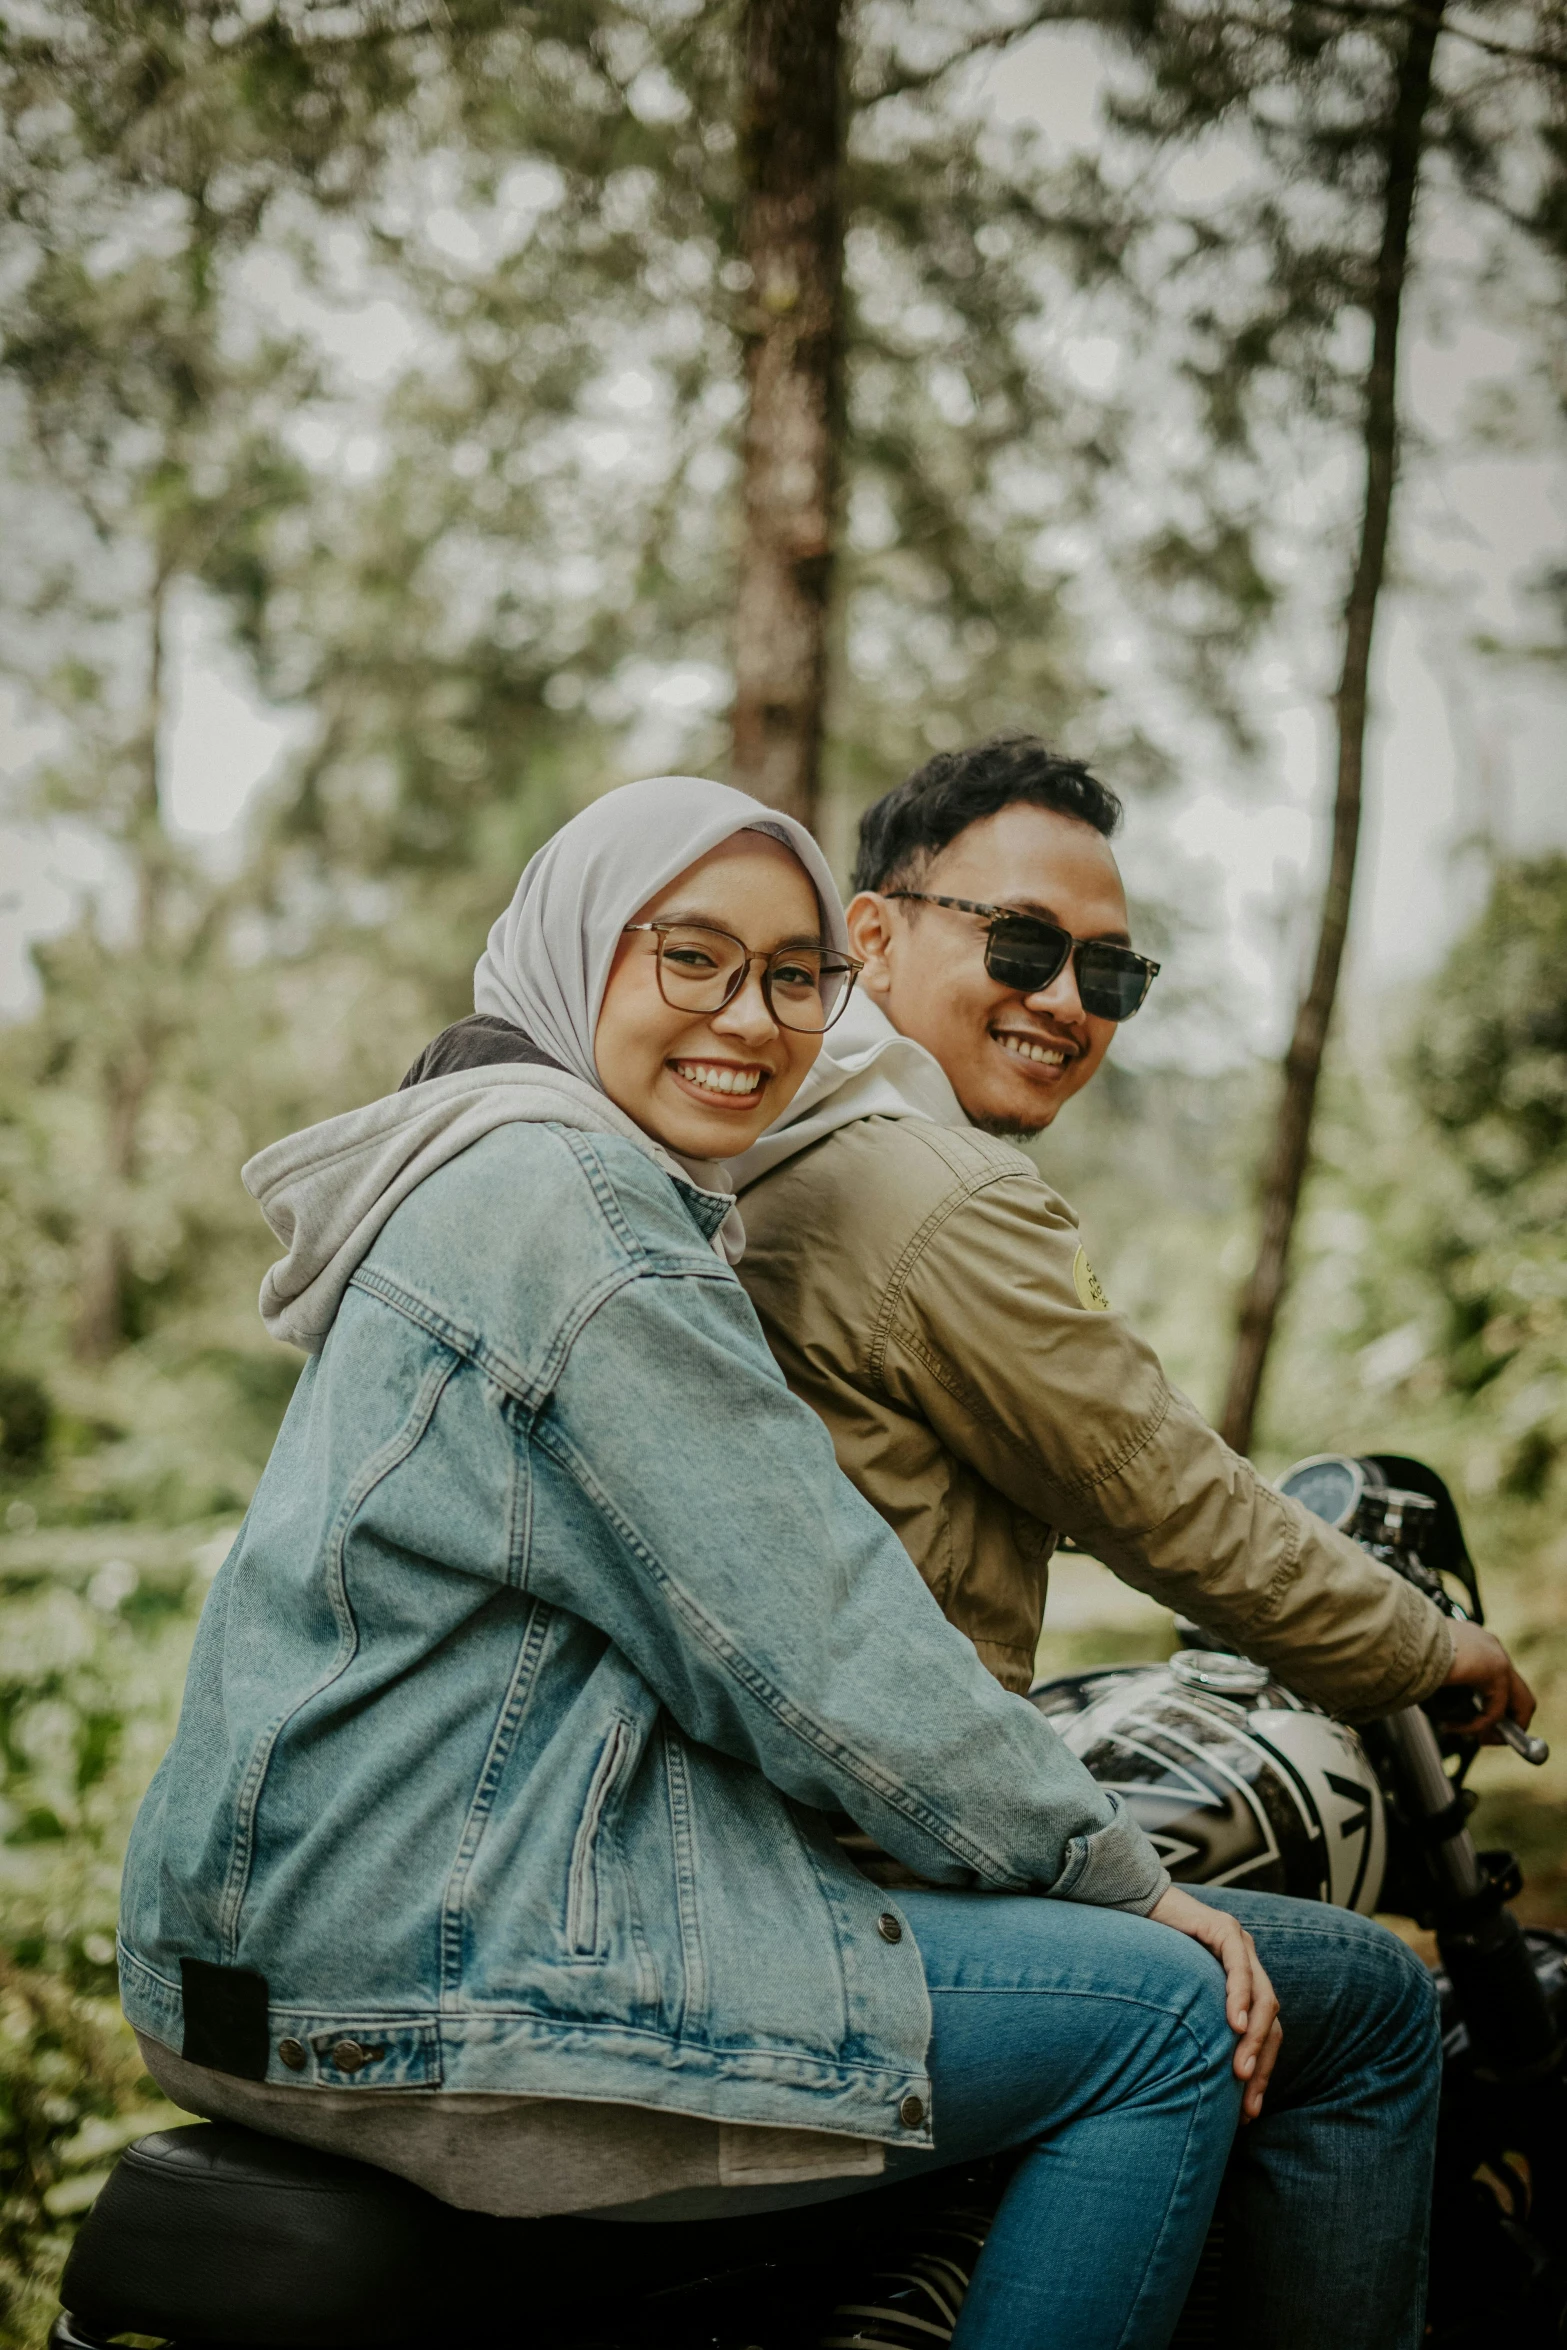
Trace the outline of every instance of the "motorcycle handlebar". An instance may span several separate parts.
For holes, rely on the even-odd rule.
[[[1504,1717],[1496,1725],[1498,1733],[1505,1742],[1527,1762],[1537,1767],[1546,1763],[1551,1752],[1548,1743],[1527,1731],[1510,1717]]]

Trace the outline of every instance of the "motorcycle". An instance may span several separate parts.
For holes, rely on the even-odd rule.
[[[1164,1665],[1064,1676],[1030,1693],[1094,1776],[1128,1802],[1178,1882],[1242,1886],[1408,1917],[1435,1936],[1444,2051],[1427,2334],[1432,2350],[1464,2350],[1506,2328],[1513,2344],[1543,2350],[1567,2339],[1567,1932],[1521,1927],[1510,1906],[1523,1884],[1512,1853],[1476,1850],[1467,1822],[1475,1800],[1464,1784],[1478,1748],[1463,1726],[1474,1700],[1448,1692],[1353,1732],[1305,1704],[1250,1660],[1226,1653],[1194,1623],[1177,1625],[1187,1644]],[[1424,1592],[1445,1613],[1484,1622],[1478,1579],[1449,1489],[1430,1468],[1402,1455],[1317,1456],[1295,1465],[1281,1488]],[[1549,1759],[1545,1743],[1506,1720],[1500,1734],[1531,1764]]]
[[[500,2219],[454,2209],[386,2172],[222,2123],[159,2132],[128,2148],[81,2229],[66,2267],[51,2350],[101,2350],[130,2332],[182,2350],[391,2350],[392,2345],[520,2343],[536,2350],[929,2350],[948,2340],[1009,2172],[1008,2157],[761,2217],[627,2226],[586,2219]],[[1432,2350],[1478,2350],[1504,2330],[1513,2350],[1560,2350],[1567,2325],[1567,1932],[1521,1928],[1510,1906],[1522,1883],[1511,1854],[1474,1849],[1465,1783],[1476,1745],[1445,1693],[1355,1733],[1291,1693],[1260,1666],[1183,1622],[1184,1646],[1166,1662],[1069,1675],[1038,1684],[1029,1695],[1093,1774],[1131,1806],[1178,1882],[1239,1886],[1411,1917],[1435,1935],[1445,2054],[1426,2338]],[[1432,1470],[1405,1457],[1320,1455],[1296,1465],[1282,1487],[1453,1614],[1484,1621],[1477,1577],[1450,1494]],[[1174,2342],[1178,2350],[1215,2345],[1223,2198]],[[1503,1734],[1532,1763],[1546,1760],[1544,1745],[1510,1722]]]

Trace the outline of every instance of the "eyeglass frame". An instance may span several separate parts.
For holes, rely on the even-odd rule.
[[[661,998],[670,1009],[693,1012],[704,1018],[724,1010],[744,992],[753,963],[763,964],[760,984],[764,1002],[774,1025],[800,1035],[825,1035],[843,1014],[865,961],[819,945],[815,952],[836,956],[847,972],[839,997],[822,1029],[801,1029],[781,1017],[773,1003],[769,966],[775,957],[802,949],[785,945],[771,950],[751,950],[741,938],[717,925],[674,919],[623,925],[623,934],[639,932],[663,935],[672,931],[697,930],[722,938],[739,949],[743,959],[719,1003],[704,1009],[672,1003],[665,989],[661,948],[655,955],[655,976]]]
[[[1033,924],[1040,928],[1053,930],[1068,943],[1056,968],[1033,989],[1019,991],[1026,993],[1038,992],[1054,984],[1069,961],[1073,963],[1074,974],[1080,989],[1082,983],[1076,969],[1076,954],[1083,946],[1112,946],[1144,970],[1143,994],[1128,1012],[1119,1015],[1089,1013],[1090,1017],[1108,1018],[1118,1023],[1133,1016],[1140,1010],[1162,965],[1118,941],[1078,939],[1059,923],[1018,908],[965,900],[932,893],[899,890],[882,893],[889,899],[928,903],[987,918],[985,958],[987,971],[994,977],[1002,977],[990,969],[991,946],[998,928],[1007,921]]]

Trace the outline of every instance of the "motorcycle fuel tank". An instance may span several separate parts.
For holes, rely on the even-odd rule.
[[[1264,1668],[1241,1657],[1185,1649],[1165,1664],[1127,1667],[1067,1676],[1036,1685],[1029,1697],[1096,1778],[1126,1802],[1178,1883],[1237,1886],[1324,1901],[1369,1914],[1377,1907],[1386,1863],[1386,1824],[1381,1789],[1357,1736],[1273,1682]]]

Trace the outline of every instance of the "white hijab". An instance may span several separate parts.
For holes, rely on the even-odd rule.
[[[825,944],[847,954],[847,930],[837,888],[819,847],[804,826],[735,790],[701,778],[666,776],[629,784],[600,798],[568,823],[528,862],[507,910],[495,922],[474,975],[474,1010],[510,1021],[561,1066],[601,1091],[592,1046],[613,957],[625,926],[643,905],[703,856],[743,830],[764,832],[792,850],[813,883],[821,909]]]
[[[638,909],[706,853],[744,830],[762,831],[792,849],[816,888],[827,943],[848,951],[843,912],[831,874],[814,840],[798,823],[731,789],[701,779],[663,776],[612,790],[572,820],[530,861],[475,970],[475,1010],[513,1022],[559,1067],[512,1063],[457,1069],[341,1115],[266,1147],[241,1172],[286,1251],[262,1283],[261,1313],[270,1334],[313,1353],[323,1346],[352,1275],[399,1204],[437,1169],[505,1122],[552,1122],[631,1140],[669,1174],[688,1180],[728,1208],[713,1243],[731,1263],[739,1257],[744,1237],[726,1165],[670,1154],[609,1099],[598,1078],[592,1043],[618,939]]]

